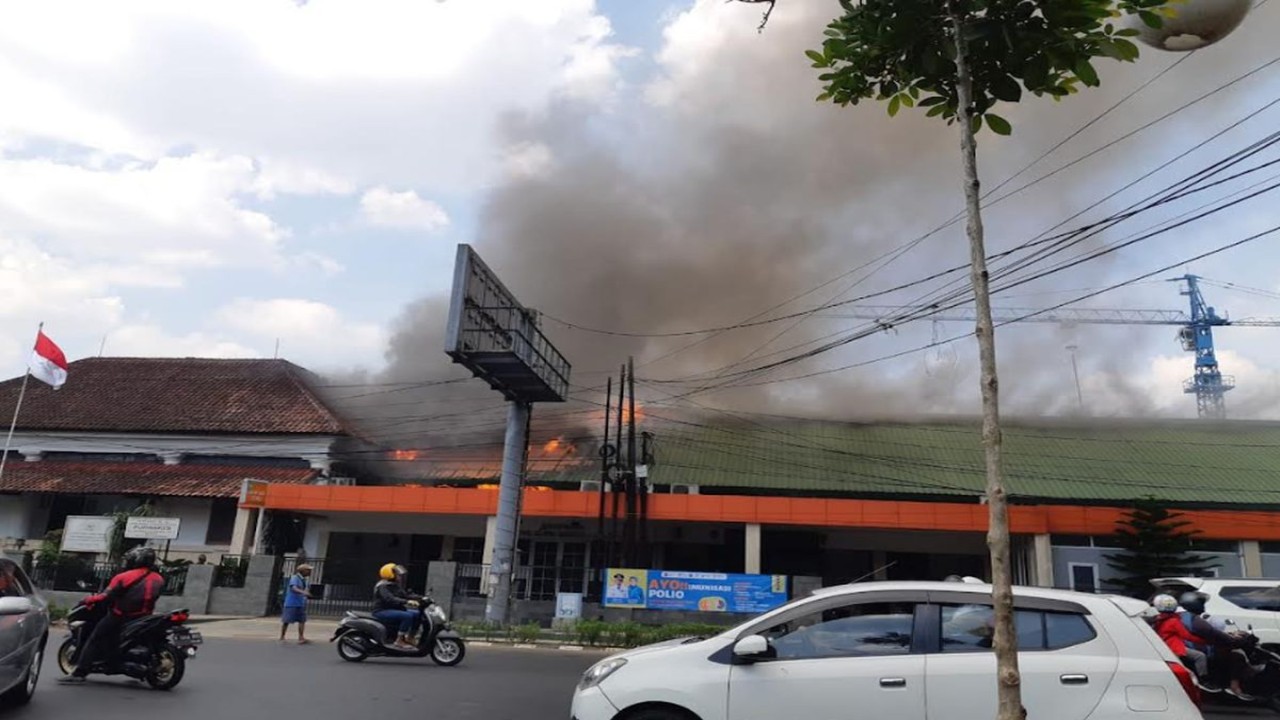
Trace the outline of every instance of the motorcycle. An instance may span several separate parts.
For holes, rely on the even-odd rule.
[[[1252,672],[1241,684],[1242,689],[1253,700],[1243,700],[1225,692],[1204,692],[1202,698],[1205,703],[1222,706],[1253,706],[1266,707],[1280,714],[1280,654],[1259,644],[1254,644],[1239,650],[1244,653]],[[1225,653],[1216,653],[1210,662],[1210,677],[1221,687],[1227,687],[1230,681],[1230,672]],[[1232,632],[1241,633],[1234,627],[1229,627]],[[1251,626],[1246,634],[1253,635]]]
[[[347,662],[361,662],[369,657],[418,658],[428,656],[437,664],[443,666],[455,666],[462,662],[466,649],[463,639],[453,630],[443,609],[429,598],[423,598],[415,610],[421,614],[421,628],[416,643],[412,649],[398,647],[390,643],[395,639],[396,629],[381,622],[368,612],[347,611],[329,642],[336,643],[338,655]]]
[[[198,646],[203,642],[201,635],[185,626],[189,618],[188,610],[179,610],[168,614],[150,615],[129,621],[121,628],[115,658],[97,663],[89,670],[90,674],[123,675],[145,682],[154,689],[167,691],[177,686],[184,676],[186,661],[196,658]],[[57,656],[59,668],[64,675],[70,675],[78,665],[81,651],[94,629],[108,611],[107,603],[85,604],[82,600],[67,616],[69,635],[60,647]]]

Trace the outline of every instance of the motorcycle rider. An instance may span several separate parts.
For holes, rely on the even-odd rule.
[[[1180,616],[1186,629],[1206,642],[1209,646],[1196,648],[1226,662],[1230,684],[1227,692],[1241,700],[1249,701],[1254,699],[1243,690],[1242,683],[1253,674],[1244,649],[1257,644],[1258,638],[1250,634],[1226,633],[1205,617],[1205,607],[1208,596],[1202,593],[1189,591],[1179,596],[1178,603],[1183,611]]]
[[[82,683],[92,667],[98,662],[109,658],[116,652],[120,630],[128,621],[152,614],[165,582],[164,578],[155,570],[156,552],[147,546],[131,549],[125,556],[125,570],[112,578],[103,592],[86,598],[83,603],[91,607],[99,603],[108,603],[107,612],[97,624],[79,654],[79,659],[72,674],[59,680],[64,683]]]
[[[404,589],[404,583],[407,572],[404,567],[395,563],[389,563],[382,566],[379,571],[380,579],[376,585],[373,609],[373,616],[386,625],[398,627],[398,633],[393,645],[401,649],[411,650],[416,648],[412,640],[418,629],[420,622],[420,615],[418,609],[421,599]]]

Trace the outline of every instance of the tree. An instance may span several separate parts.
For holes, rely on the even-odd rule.
[[[1146,498],[1136,502],[1117,524],[1115,539],[1121,552],[1104,556],[1109,567],[1120,573],[1122,577],[1109,583],[1125,594],[1143,598],[1153,591],[1149,581],[1154,578],[1196,576],[1218,565],[1209,558],[1192,552],[1192,541],[1197,532],[1186,529],[1192,524],[1179,513],[1170,511],[1154,498]]]
[[[1101,81],[1091,61],[1102,56],[1129,62],[1139,57],[1138,47],[1130,40],[1138,31],[1116,27],[1114,20],[1124,13],[1137,13],[1147,24],[1158,28],[1170,10],[1159,0],[958,0],[839,0],[844,13],[829,24],[821,50],[806,51],[825,87],[818,99],[846,106],[873,99],[887,101],[891,117],[905,107],[925,107],[927,115],[959,123],[973,292],[977,311],[976,335],[979,347],[989,533],[995,620],[994,647],[997,660],[998,720],[1019,720],[1027,715],[1022,707],[1014,625],[1007,499],[1002,473],[997,367],[976,153],[976,134],[984,125],[1002,136],[1013,132],[1009,121],[991,111],[1000,102],[1020,102],[1024,89],[1035,95],[1060,99]]]
[[[115,563],[120,561],[126,552],[132,548],[145,543],[145,541],[134,540],[125,538],[126,527],[130,517],[155,517],[155,509],[148,501],[144,503],[130,510],[113,512],[110,516],[114,521],[108,540],[108,562]]]

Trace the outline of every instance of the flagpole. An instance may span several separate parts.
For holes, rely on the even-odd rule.
[[[5,442],[3,453],[0,457],[0,479],[2,479],[4,470],[7,460],[19,415],[20,410],[25,394],[31,373],[29,365],[28,365],[16,404],[11,423]],[[43,321],[38,326],[38,338],[43,328]]]

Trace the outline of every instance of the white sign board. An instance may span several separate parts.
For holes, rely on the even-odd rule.
[[[580,593],[558,593],[556,607],[556,620],[575,620],[580,619],[582,613],[583,595]]]
[[[181,518],[141,517],[128,517],[124,536],[129,539],[172,540],[178,537]]]
[[[61,548],[63,552],[104,553],[109,551],[109,536],[114,526],[114,518],[98,516],[67,516],[64,527]]]

